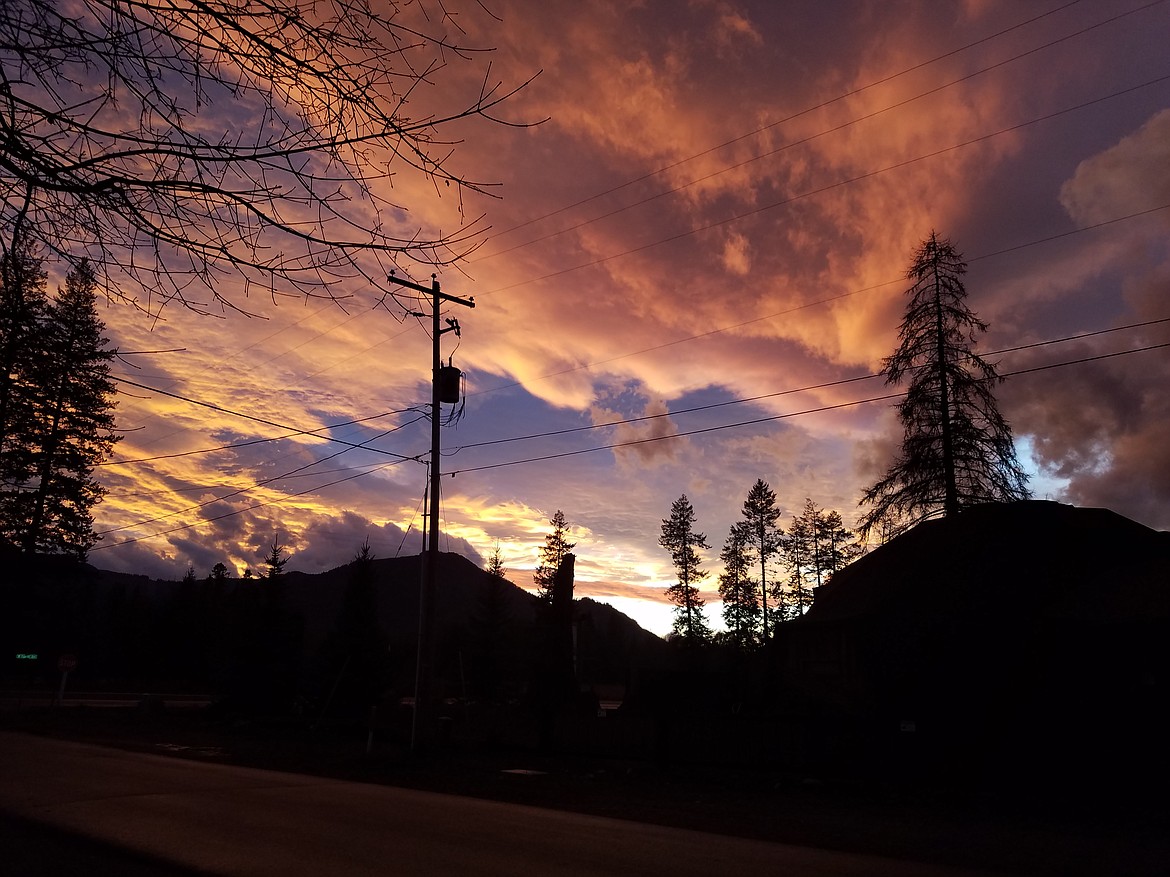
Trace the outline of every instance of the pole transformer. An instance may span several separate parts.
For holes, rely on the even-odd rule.
[[[415,733],[411,740],[428,740],[431,736],[434,696],[433,667],[435,607],[439,545],[439,530],[441,437],[440,432],[441,410],[440,370],[441,366],[440,336],[450,331],[459,332],[457,321],[449,320],[448,328],[442,328],[440,319],[442,302],[449,302],[471,308],[475,307],[474,298],[462,298],[442,292],[434,274],[430,288],[396,277],[392,272],[387,279],[391,283],[411,289],[431,298],[432,350],[431,447],[430,453],[428,526],[423,581],[420,603],[420,637],[414,712]]]

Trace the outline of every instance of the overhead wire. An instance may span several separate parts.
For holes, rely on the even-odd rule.
[[[447,473],[452,476],[558,459],[740,428],[900,398],[906,393],[901,391],[741,421],[704,427],[660,436],[653,436],[455,470]],[[105,545],[97,545],[92,550],[115,547],[173,533],[308,494],[379,471],[405,460],[397,460],[320,485],[170,529]],[[1170,348],[1169,342],[1121,351],[1117,351],[1005,372],[1000,375],[1004,378],[1157,350]],[[1162,318],[1022,345],[982,355],[996,355],[1092,337],[1113,332],[1167,323],[1170,318]],[[247,491],[238,491],[187,509],[133,524],[109,529],[95,535],[102,536],[135,526],[141,526],[201,508]],[[768,395],[782,395],[875,378],[881,374],[871,374],[804,388],[788,390]],[[255,487],[264,486],[315,464],[311,463],[286,475],[258,482]],[[699,407],[693,410],[704,410],[734,403],[730,401]],[[630,423],[660,415],[653,415],[624,421]],[[346,452],[350,449],[342,449],[328,459]],[[762,396],[738,402],[753,401],[767,396]],[[621,425],[615,422],[596,427]],[[565,432],[581,431],[584,427]]]
[[[839,296],[835,296],[830,299],[826,299],[819,302],[806,303],[795,308],[776,314],[758,318],[738,324],[734,327],[726,327],[708,332],[703,333],[697,336],[692,336],[686,339],[680,339],[650,348],[645,351],[638,351],[633,353],[621,355],[623,357],[615,357],[601,362],[609,362],[615,359],[623,358],[627,356],[637,355],[639,353],[671,346],[675,344],[683,343],[685,341],[693,340],[697,338],[704,337],[720,332],[727,331],[732,328],[736,328],[740,326],[746,325],[749,323],[756,322],[774,317],[784,313],[789,313],[793,310],[797,310],[815,305],[824,302],[846,297],[850,295],[855,295],[862,290],[856,290]],[[286,426],[270,421],[266,421],[260,418],[257,418],[241,414],[238,412],[233,412],[227,409],[223,409],[216,406],[205,403],[196,402],[176,394],[158,390],[157,388],[151,387],[147,387],[128,380],[118,379],[131,386],[137,386],[143,389],[158,393],[160,392],[164,394],[188,401],[194,402],[194,404],[203,404],[208,407],[215,408],[224,412],[254,420],[284,429],[293,429],[293,427]],[[999,251],[996,252],[998,253],[986,254],[972,258],[967,261],[975,261],[982,258],[987,258],[992,255],[996,255],[1017,250],[1027,246],[1035,245],[1035,243],[1044,242],[1050,240],[1054,240],[1058,238],[1067,236],[1071,234],[1076,234],[1094,227],[1098,227],[1101,225],[1109,224],[1111,222],[1121,221],[1121,219],[1115,219],[1107,222],[1098,224],[1098,226],[1093,226],[1083,229],[1078,229],[1068,232],[1063,233],[1044,239],[1041,241],[1025,244]],[[1086,104],[1079,105],[1075,107],[1064,110],[1058,112],[1042,118],[1039,120],[1034,120],[1025,124],[1033,124],[1037,121],[1041,121],[1047,118],[1051,118],[1056,115],[1059,115],[1066,112],[1069,112],[1074,109],[1079,109],[1092,104],[1097,103],[1103,100],[1107,100],[1120,94],[1123,94],[1136,89],[1141,88],[1154,83],[1164,81],[1165,79],[1170,77],[1161,77],[1151,81],[1124,91],[1116,93],[1112,95],[1103,98],[1099,98]],[[969,144],[988,137],[995,136],[1006,131],[1014,130],[1020,126],[1012,126],[1014,127],[999,132],[995,132],[992,134],[986,135],[973,141],[968,141],[967,144],[960,144],[957,146],[953,146],[939,152],[940,153],[935,153],[925,156],[920,156],[915,159],[910,160],[913,161],[919,161],[950,150]],[[1005,31],[1000,32],[1001,34],[1022,26],[1027,23],[1037,20],[1055,12],[1077,4],[1073,3],[1068,3],[1056,9],[1042,15],[1037,16],[1027,22],[1022,23],[1011,28],[1009,28]],[[331,441],[339,441],[343,444],[347,444],[350,449],[359,448],[376,452],[381,452],[379,449],[366,447],[367,446],[350,443],[347,443],[343,441],[329,437],[319,436],[322,438],[326,438]],[[866,174],[853,180],[862,179],[877,173],[882,173],[893,168],[885,168],[883,169]],[[1164,205],[1161,207],[1153,208],[1149,211],[1146,211],[1142,214],[1134,214],[1134,216],[1141,215],[1159,210],[1167,209],[1165,208],[1170,205]],[[400,462],[409,459],[418,459],[418,457],[404,457],[400,455],[392,455],[400,458],[394,462]],[[1140,11],[1140,9],[1144,9],[1159,4],[1157,3],[1150,3],[1136,10],[1131,10],[1131,14],[1134,11]],[[486,443],[480,443],[473,445],[463,446],[467,448],[480,446],[484,444],[494,444],[500,442],[488,442]],[[312,434],[313,431],[307,430],[299,430],[293,434]],[[603,261],[607,261],[611,258],[616,258],[621,255],[626,255],[630,252],[637,252],[635,250],[609,257]],[[580,368],[585,368],[592,367],[602,363],[592,363],[587,366],[579,367],[576,369],[570,369],[570,371],[577,370]],[[596,428],[600,428],[608,426],[618,425],[614,423],[602,424],[596,425]],[[189,452],[190,453],[210,452],[218,449],[208,448],[203,451]],[[997,35],[992,36],[969,45],[976,45],[980,42],[985,42]],[[932,59],[932,61],[924,62],[922,64],[910,69],[917,69],[918,66],[924,66],[929,63],[933,63],[933,60],[939,60],[937,59]],[[555,215],[555,214],[571,208],[562,208],[563,209],[554,212],[554,214],[549,214],[544,217],[537,218],[547,218],[548,215]],[[690,159],[686,159],[676,164],[662,170],[667,170]],[[623,188],[628,185],[632,184],[632,182],[637,182],[637,180],[630,182],[616,188]],[[276,439],[259,439],[255,442],[278,440]],[[946,56],[962,50],[961,49],[938,57],[942,58]],[[723,223],[718,223],[715,225],[724,224],[728,221],[733,221],[736,219],[742,217],[736,217],[730,220],[727,220]],[[896,281],[890,281],[886,284],[880,284],[881,287],[892,283],[900,282],[895,280]],[[866,376],[848,380],[861,380],[871,376]],[[758,129],[755,133],[765,130],[771,126],[765,126],[765,128]],[[341,479],[337,482],[330,482],[333,483],[340,483],[340,481],[346,481],[351,479],[346,477],[345,479]],[[501,388],[492,388],[491,390],[479,391],[482,392],[490,392],[496,389],[503,389]],[[788,391],[783,391],[783,393],[787,393],[798,392],[798,390],[792,390]],[[525,437],[520,437],[511,440],[521,440],[525,438],[531,438],[527,436]],[[160,455],[159,457],[153,459],[164,459],[167,455]],[[585,200],[593,200],[602,195],[598,195]],[[696,229],[688,233],[694,233],[705,229]],[[854,404],[863,404],[864,401],[872,401],[870,400],[863,400]],[[833,185],[835,186],[842,185],[846,182],[840,182]],[[367,474],[365,473],[361,473],[350,477],[361,477],[361,474]],[[727,145],[737,141],[733,140],[722,145]],[[533,220],[522,225],[528,225],[537,220]],[[1148,349],[1158,349],[1156,348],[1162,345],[1157,345]],[[712,151],[721,147],[713,147],[711,151]],[[502,234],[515,229],[510,229],[505,232],[499,233]],[[708,153],[699,153],[699,156],[707,154]],[[461,471],[477,471],[475,470],[458,470]],[[293,477],[291,474],[282,477]],[[807,193],[799,197],[807,197]],[[744,137],[751,136],[751,134],[743,135]],[[886,398],[884,397],[875,397],[875,399]],[[734,404],[730,402],[722,403],[723,404]],[[321,430],[326,429],[329,427],[322,427]],[[902,166],[901,164],[893,166],[894,167]],[[1053,342],[1039,342],[1042,343],[1055,343]],[[866,86],[865,88],[873,87],[871,83],[871,86]],[[1104,331],[1116,331],[1114,330],[1101,330]],[[1164,2],[1164,0],[1158,0],[1158,2]],[[770,209],[770,207],[766,207],[762,209]],[[556,374],[561,374],[564,372],[557,372]],[[750,213],[748,214],[744,214],[744,216],[751,215]],[[522,226],[517,226],[513,228],[524,227]],[[780,395],[778,394],[766,394],[769,395]],[[345,452],[340,450],[339,454]],[[266,505],[270,503],[264,503],[261,505]],[[752,211],[752,213],[758,212],[760,211]],[[576,268],[567,270],[577,270]],[[535,280],[526,282],[536,282]],[[767,398],[766,397],[755,397],[758,398]],[[330,459],[333,457],[328,457],[325,459]],[[295,496],[304,494],[294,494]],[[833,100],[838,100],[841,98],[837,98]],[[558,272],[562,274],[567,272]],[[1032,369],[1036,371],[1041,369]],[[299,478],[304,476],[295,476]],[[546,378],[553,375],[545,376]],[[685,413],[683,412],[674,412],[677,413]],[[898,76],[902,74],[894,74]],[[582,204],[586,202],[578,202]],[[577,205],[569,205],[573,207]],[[779,205],[771,205],[775,207]],[[711,228],[715,226],[707,226]],[[549,275],[553,277],[557,275]],[[786,415],[790,417],[794,415]],[[292,470],[296,472],[300,470]],[[540,279],[547,279],[545,278],[537,278]],[[507,440],[499,440],[502,441],[509,441]],[[617,191],[615,189],[610,191]],[[860,91],[865,89],[859,89]],[[779,122],[774,124],[780,124]],[[741,137],[736,139],[742,139]],[[606,194],[605,192],[600,194]],[[1130,216],[1125,218],[1131,218]],[[590,264],[596,264],[595,262]],[[585,265],[580,267],[586,267]],[[876,286],[871,288],[877,288]],[[1137,350],[1132,352],[1138,352]],[[513,384],[508,386],[514,386]],[[594,428],[593,426],[588,428]],[[383,453],[389,453],[388,451]],[[131,462],[130,460],[125,462]],[[383,466],[378,468],[384,468]],[[375,469],[370,471],[376,471]],[[451,474],[457,474],[456,472]],[[253,507],[259,507],[258,505]],[[167,532],[173,532],[172,530]],[[118,544],[124,544],[123,542]],[[646,177],[640,178],[645,179]],[[848,182],[853,182],[851,181],[845,181]],[[661,242],[665,243],[666,241]],[[658,171],[657,173],[662,171]]]
[[[878,372],[844,378],[826,382],[746,397],[733,399],[665,412],[551,431],[465,444],[455,448],[452,452],[534,439],[547,438],[619,426],[632,425],[648,421],[707,411],[725,407],[836,387],[881,377],[882,373]],[[1170,317],[1165,317],[1096,330],[980,353],[980,357],[991,357],[1123,331],[1170,323]]]
[[[236,489],[231,492],[191,506],[144,520],[109,528],[98,532],[98,536],[146,525],[201,509],[289,477],[355,449],[375,450],[364,445],[355,445],[347,442],[348,446],[319,460],[312,461],[283,474],[260,480],[248,488]],[[374,441],[422,419],[421,415],[414,420],[385,431],[369,440]],[[391,462],[399,463],[410,460],[418,462],[418,458],[401,457]]]
[[[690,162],[709,155],[816,111],[861,94],[875,87],[889,83],[901,77],[996,39],[1079,4],[1082,0],[1072,0],[1057,7],[959,47],[937,55],[874,81],[724,141],[702,151],[680,159],[567,205],[509,227],[489,236],[489,241],[571,210],[673,170]],[[489,253],[474,262],[493,257],[499,253]]]
[[[898,398],[905,396],[905,391],[899,392],[763,417],[658,436],[651,436],[572,450],[454,470],[447,474],[453,477],[459,475],[576,456],[602,451],[642,445],[726,430],[758,425],[801,416],[863,405]],[[1085,357],[1067,361],[1002,373],[1001,377],[1005,378],[1139,353],[1170,348],[1169,342],[1132,349]]]
[[[222,413],[282,429],[294,431],[299,434],[313,435],[323,440],[344,445],[349,448],[367,450],[404,460],[414,458],[376,448],[370,448],[363,444],[357,444],[332,436],[318,436],[314,434],[330,427],[324,426],[315,430],[300,430],[296,427],[230,409],[217,404],[196,399],[129,380],[129,379],[110,376],[111,380],[182,401]]]
[[[1020,60],[1162,3],[1166,0],[1154,0],[1142,6],[1126,11],[963,75],[947,82],[818,132],[787,143],[694,179],[689,182],[677,185],[558,230],[469,260],[469,264],[476,264],[580,229],[665,197],[673,195],[722,175],[873,119]],[[986,41],[991,37],[927,62],[917,65],[867,86],[804,110],[694,156],[671,165],[666,169],[671,169],[729,145],[736,143],[867,90]],[[639,178],[645,180],[665,171],[657,171]],[[605,192],[609,194],[630,184],[623,185]],[[499,290],[490,290],[483,295]],[[1028,23],[1043,17],[1039,16]]]
[[[391,460],[372,469],[342,478],[295,493],[287,494],[242,508],[205,518],[199,521],[182,525],[158,532],[105,544],[99,544],[92,547],[90,552],[131,544],[190,529],[200,524],[218,521],[260,508],[277,504],[345,482],[400,464],[404,460]]]
[[[599,366],[720,334],[808,309],[906,282],[906,277],[896,278],[834,295],[821,298],[757,317],[617,355],[561,369],[530,378],[525,382],[516,381],[485,388],[468,394],[474,396],[497,392],[534,382],[592,369]],[[1082,234],[1170,209],[1170,202],[1050,235],[994,251],[965,258],[968,264],[981,261]]]
[[[140,458],[97,461],[94,466],[110,466],[136,464],[171,459],[235,449],[282,440],[304,435],[308,435],[318,438],[327,438],[316,434],[319,432],[362,423],[408,412],[413,409],[401,409],[332,424],[316,428],[289,432],[283,435],[253,439],[224,444],[218,446],[158,455]],[[184,399],[195,404],[194,400]]]
[[[975,145],[979,143],[1081,110],[1170,80],[1170,72],[1080,103],[1014,124],[872,170],[861,173],[745,210],[660,238],[607,255],[598,257],[528,279],[516,281],[478,294],[482,296],[511,290],[559,277],[584,269],[604,265],[616,260],[688,238],[700,233],[722,227],[847,186]]]

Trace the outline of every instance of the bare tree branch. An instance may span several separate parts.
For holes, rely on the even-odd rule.
[[[0,222],[6,244],[21,233],[64,258],[89,257],[106,287],[154,310],[173,301],[200,310],[212,303],[241,311],[240,290],[337,298],[359,283],[381,285],[388,270],[403,261],[435,266],[452,264],[473,250],[486,226],[463,210],[467,193],[490,194],[494,184],[460,175],[451,163],[458,141],[442,134],[456,121],[478,117],[491,124],[514,125],[497,114],[527,83],[506,89],[486,66],[462,104],[430,89],[425,110],[419,95],[443,74],[458,75],[454,64],[473,64],[490,49],[463,44],[464,29],[441,1],[410,2],[345,0],[5,0],[0,10]],[[455,230],[431,228],[398,202],[394,183],[412,178],[429,182],[434,197],[454,197]]]

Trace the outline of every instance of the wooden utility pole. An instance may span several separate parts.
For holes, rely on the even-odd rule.
[[[411,741],[424,741],[430,738],[433,713],[433,658],[439,536],[441,420],[440,370],[441,365],[440,336],[450,331],[459,332],[457,321],[449,320],[447,328],[442,328],[440,316],[442,302],[450,302],[471,308],[475,307],[474,298],[466,299],[443,293],[434,274],[430,288],[389,274],[388,281],[431,297],[432,353],[431,447],[429,473],[429,499],[427,543],[424,561],[424,575],[420,604],[419,664],[416,675],[415,716],[414,720],[417,731]]]

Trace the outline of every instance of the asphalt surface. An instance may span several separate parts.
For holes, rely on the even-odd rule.
[[[363,875],[724,875],[749,870],[756,874],[964,877],[993,872],[825,850],[459,796],[158,756],[19,734],[0,733],[0,857],[5,875],[69,874],[176,875]]]

